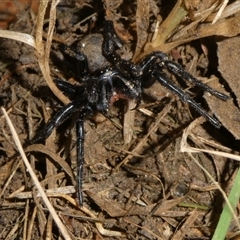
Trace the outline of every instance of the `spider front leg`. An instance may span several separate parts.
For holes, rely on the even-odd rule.
[[[83,78],[86,76],[88,76],[89,70],[87,58],[82,52],[76,49],[74,49],[65,45],[61,44],[59,47],[59,49],[64,56],[65,60],[66,58],[66,63],[72,71],[76,79]]]
[[[230,97],[222,93],[217,91],[205,84],[200,81],[187,72],[181,65],[175,62],[169,60],[168,56],[165,53],[157,51],[159,52],[154,52],[144,58],[140,64],[142,70],[145,74],[147,73],[158,66],[161,68],[164,68],[174,74],[191,83],[198,86],[204,90],[221,99],[225,101],[229,99],[230,99]]]
[[[143,71],[142,79],[145,79],[145,77],[153,76],[157,81],[179,97],[183,101],[187,103],[191,106],[203,116],[212,124],[217,128],[221,128],[221,123],[216,119],[208,114],[201,106],[201,105],[196,102],[186,93],[178,86],[171,81],[163,72],[162,69],[164,68],[172,73],[181,77],[185,80],[187,80],[202,88],[204,90],[209,92],[219,98],[223,100],[229,99],[230,98],[226,95],[213,89],[207,85],[204,84],[190,74],[184,70],[182,66],[174,62],[169,60],[166,54],[162,52],[153,52],[153,53],[145,57],[139,65]]]
[[[213,125],[217,128],[219,128],[221,127],[221,123],[216,119],[208,114],[201,106],[200,104],[199,104],[194,100],[178,86],[175,84],[169,79],[167,77],[164,73],[157,70],[153,70],[152,75],[154,78],[158,80],[158,82],[175,94],[183,101],[187,103],[191,106],[203,116]]]
[[[104,39],[102,48],[103,54],[106,58],[109,61],[122,73],[127,76],[129,76],[133,78],[137,78],[140,77],[141,73],[139,68],[138,65],[136,65],[126,60],[122,59],[121,58],[116,52],[116,50],[120,47],[121,43],[121,41],[117,35],[114,29],[113,22],[111,21],[107,21],[106,20],[105,25]]]
[[[164,64],[167,69],[174,74],[177,75],[185,80],[186,80],[200,87],[205,91],[206,91],[219,98],[225,101],[228,99],[230,99],[230,97],[224,94],[213,89],[207,85],[203,83],[197,79],[187,72],[186,71],[182,66],[172,61],[171,62],[168,58],[164,60]]]

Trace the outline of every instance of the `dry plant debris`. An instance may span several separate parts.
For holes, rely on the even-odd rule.
[[[144,92],[142,104],[134,112],[133,116],[126,110],[121,102],[112,107],[110,120],[100,115],[86,121],[84,188],[84,207],[80,208],[76,202],[75,186],[76,151],[74,129],[74,118],[61,126],[42,144],[27,146],[24,150],[37,177],[59,219],[67,230],[66,236],[60,225],[56,225],[40,196],[27,170],[22,161],[3,116],[1,116],[0,147],[0,239],[42,239],[47,237],[51,239],[109,239],[210,239],[224,203],[220,187],[228,194],[237,164],[229,158],[239,160],[239,88],[238,83],[239,35],[239,1],[172,1],[138,0],[134,1],[90,0],[65,1],[42,1],[36,16],[27,3],[23,6],[19,0],[16,6],[19,10],[16,21],[9,25],[8,30],[0,31],[0,63],[1,105],[7,110],[22,144],[32,138],[61,106],[69,101],[56,87],[51,79],[64,78],[72,82],[77,82],[72,74],[71,65],[58,56],[57,46],[59,42],[69,45],[79,42],[90,43],[92,34],[101,35],[105,18],[113,21],[116,32],[122,40],[122,46],[119,52],[123,58],[136,62],[149,53],[157,50],[168,52],[170,57],[181,64],[192,74],[221,92],[226,91],[233,99],[223,102],[205,93],[204,97],[211,112],[219,119],[224,127],[218,130],[199,118],[192,122],[198,115],[159,85],[155,83]],[[175,79],[200,102],[204,104],[202,94],[195,88],[181,83],[181,79]],[[233,236],[240,229],[234,221],[229,230],[229,236]],[[211,178],[194,162],[192,155],[210,173]],[[12,36],[9,30],[16,32]]]

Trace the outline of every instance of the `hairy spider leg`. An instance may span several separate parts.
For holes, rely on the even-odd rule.
[[[91,97],[89,97],[89,94],[86,94],[87,91],[85,83],[84,85],[74,84],[69,83],[60,79],[55,79],[54,82],[59,89],[64,93],[64,95],[68,97],[71,101],[76,100],[80,103],[86,103],[87,105],[87,100],[91,100]]]

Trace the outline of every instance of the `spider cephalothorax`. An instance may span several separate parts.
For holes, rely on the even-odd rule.
[[[84,120],[92,115],[93,112],[100,112],[107,115],[111,103],[120,98],[135,99],[139,104],[142,94],[142,86],[148,79],[153,78],[179,97],[182,101],[186,102],[202,115],[212,124],[218,128],[221,126],[220,122],[215,118],[210,115],[186,93],[177,85],[170,80],[162,70],[166,70],[173,74],[178,76],[187,81],[189,81],[210,93],[223,100],[230,98],[224,94],[219,92],[204,84],[184,70],[182,66],[170,60],[164,52],[154,52],[148,55],[139,63],[135,64],[130,61],[124,60],[115,52],[118,46],[119,40],[115,32],[111,21],[106,21],[105,28],[104,38],[102,46],[102,53],[112,66],[92,73],[88,70],[88,64],[86,56],[82,53],[77,51],[73,52],[69,47],[62,47],[62,51],[71,59],[78,62],[82,85],[74,85],[59,79],[55,80],[56,86],[72,101],[58,111],[55,115],[44,128],[32,141],[32,143],[47,138],[51,133],[54,127],[59,125],[74,114],[78,114],[76,122],[77,146],[77,161],[78,171],[77,178],[79,203],[83,205],[82,188],[82,175],[84,159]]]

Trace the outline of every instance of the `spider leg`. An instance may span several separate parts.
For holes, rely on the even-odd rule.
[[[76,178],[77,186],[77,192],[78,198],[80,205],[83,205],[82,186],[83,165],[84,163],[84,117],[92,114],[92,110],[91,107],[87,106],[87,102],[80,101],[78,98],[77,100],[70,103],[65,106],[60,110],[56,113],[56,114],[49,122],[45,127],[31,142],[31,144],[32,144],[41,140],[48,138],[49,136],[52,132],[54,128],[58,126],[70,117],[75,113],[79,111],[80,111],[80,113],[76,122],[77,148],[77,168],[78,166],[77,175],[77,180]],[[65,85],[66,82],[63,83],[64,87],[69,87],[68,83]],[[59,83],[62,84],[62,82]]]
[[[73,73],[75,74],[76,79],[81,78],[85,78],[83,77],[88,76],[89,70],[87,58],[83,53],[76,49],[74,49],[63,44],[62,43],[59,47],[60,50],[66,59],[69,64],[70,62],[71,68],[69,69],[73,69]]]
[[[60,79],[55,79],[54,82],[56,85],[64,94],[65,95],[70,99],[75,97],[76,95],[76,86],[73,85],[67,82]]]
[[[184,70],[184,68],[180,65],[172,61],[168,60],[164,62],[167,69],[174,74],[175,74],[188,81],[200,87],[204,90],[221,99],[227,101],[225,100],[230,99],[230,97],[222,93],[217,91],[205,84],[200,81]]]
[[[105,28],[104,39],[102,48],[103,54],[120,72],[127,76],[129,75],[134,78],[138,78],[141,74],[141,72],[138,65],[136,65],[128,61],[123,59],[116,53],[116,49],[120,47],[121,41],[116,34],[116,33],[113,26],[113,22],[111,21],[106,21],[105,24]]]
[[[82,102],[80,105],[79,101],[73,101],[65,106],[57,112],[55,116],[49,121],[42,131],[31,140],[31,144],[35,143],[41,140],[48,138],[52,132],[54,128],[58,126],[79,110],[84,104]]]
[[[84,161],[84,134],[85,136],[84,129],[84,116],[82,116],[81,113],[76,123],[76,127],[77,141],[76,146],[77,144],[77,168],[78,166],[77,175],[77,191],[79,204],[82,206],[83,204],[82,184],[83,169]]]
[[[200,87],[205,91],[209,92],[213,95],[225,101],[230,98],[230,97],[222,93],[217,91],[205,84],[200,81],[187,72],[186,71],[180,64],[174,62],[169,60],[168,56],[165,53],[157,51],[159,52],[154,52],[144,58],[140,64],[142,70],[145,74],[152,70],[152,68],[156,67],[156,65],[160,65],[160,67],[164,67],[172,73],[184,79],[185,80],[190,82]]]
[[[152,76],[155,77],[156,80],[158,80],[160,84],[161,84],[178,96],[181,100],[189,104],[190,105],[203,116],[212,124],[217,128],[219,128],[221,127],[221,123],[216,119],[208,114],[201,106],[200,104],[199,104],[195,101],[186,93],[178,86],[175,84],[169,79],[167,77],[164,73],[159,71],[159,70],[154,69],[152,72]]]
[[[85,87],[82,85],[74,85],[60,79],[55,79],[54,82],[59,89],[72,101],[80,96],[84,96],[85,91]]]

